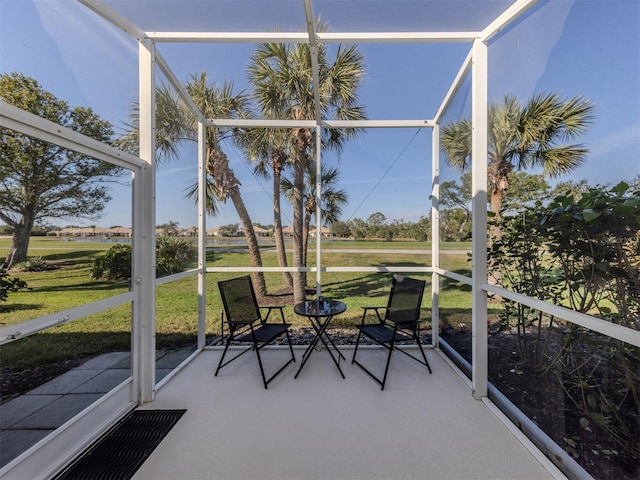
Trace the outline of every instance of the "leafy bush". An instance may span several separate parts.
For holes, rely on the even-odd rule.
[[[48,270],[48,266],[46,262],[42,256],[38,256],[28,258],[25,262],[21,262],[16,264],[12,267],[12,270],[20,272],[36,272]]]
[[[157,276],[165,276],[183,271],[188,263],[195,257],[195,251],[191,243],[186,240],[174,237],[162,236],[156,241],[156,272]]]
[[[132,254],[130,245],[122,244],[116,244],[109,249],[106,253],[95,260],[91,271],[92,278],[97,279],[103,278],[109,280],[125,280],[131,278],[131,262]]]
[[[156,275],[160,277],[183,271],[186,266],[195,256],[195,250],[189,241],[175,237],[161,236],[156,243]],[[111,280],[125,280],[130,278],[132,273],[131,269],[132,251],[130,245],[122,244],[115,244],[105,254],[97,258],[94,262],[91,273],[92,278]]]
[[[24,288],[28,288],[27,283],[23,281],[16,277],[9,277],[5,269],[0,269],[0,302],[4,302],[7,300],[9,292],[15,292],[19,290]],[[0,305],[0,312],[7,308]]]
[[[628,184],[622,182],[610,189],[590,188],[578,197],[569,192],[556,197],[548,206],[538,201],[535,206],[525,209],[517,216],[504,216],[501,221],[502,238],[494,243],[489,253],[489,259],[501,266],[505,286],[521,293],[550,302],[567,306],[576,311],[595,315],[604,320],[636,330],[640,329],[640,192],[632,191]],[[521,362],[526,371],[539,377],[550,373],[558,382],[567,408],[567,428],[572,427],[572,437],[563,439],[568,443],[567,451],[576,457],[594,455],[637,467],[640,463],[640,446],[636,440],[640,434],[640,398],[637,387],[640,383],[640,349],[621,341],[596,335],[574,324],[569,324],[525,306],[505,300],[505,308],[501,316],[505,330],[513,331],[514,318]],[[595,431],[605,433],[607,444],[600,438],[597,447],[586,448]]]

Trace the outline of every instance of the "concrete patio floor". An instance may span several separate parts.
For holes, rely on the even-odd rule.
[[[214,378],[214,372],[221,353],[219,349],[205,350],[157,392],[156,399],[141,409],[187,409],[186,413],[137,472],[134,479],[411,479],[531,479],[564,478],[562,474],[488,402],[473,399],[469,383],[437,349],[427,352],[434,374],[402,355],[394,355],[385,392],[361,370],[350,363],[352,348],[342,347],[347,360],[341,364],[347,379],[343,379],[325,351],[315,351],[297,380],[293,379],[303,351],[296,350],[297,363],[291,365],[264,390],[255,357],[251,352],[226,367]],[[287,352],[281,349],[264,350],[267,373],[286,357]],[[366,364],[382,369],[385,352],[377,349],[362,351]]]

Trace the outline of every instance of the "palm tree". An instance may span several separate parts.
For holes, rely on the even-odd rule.
[[[500,101],[491,105],[488,112],[488,160],[487,173],[490,204],[495,220],[490,227],[490,239],[498,242],[502,237],[499,223],[505,191],[509,188],[509,172],[523,170],[532,167],[542,167],[545,176],[556,177],[579,167],[585,160],[588,150],[579,144],[566,145],[561,142],[574,139],[584,133],[591,123],[593,107],[590,102],[579,95],[565,101],[556,94],[537,94],[523,106],[515,97],[507,95]],[[441,148],[447,161],[452,165],[464,171],[470,166],[472,129],[471,120],[464,119],[443,127],[441,131]],[[502,285],[500,265],[491,265],[489,282],[496,285]]]
[[[347,202],[348,197],[345,191],[336,189],[339,182],[339,173],[337,169],[323,165],[321,169],[321,203],[322,219],[316,222],[318,235],[320,234],[321,227],[325,225],[330,225],[339,220],[343,207]],[[304,266],[307,266],[307,253],[310,228],[310,223],[312,216],[316,211],[316,197],[317,193],[316,186],[316,167],[315,160],[307,164],[306,173],[307,172],[304,193],[304,204],[305,218],[303,231],[304,245]],[[289,180],[285,178],[282,182],[282,190],[289,199],[293,199],[293,183]]]
[[[208,127],[206,132],[207,190],[207,211],[214,216],[218,208],[217,203],[231,199],[241,221],[247,241],[252,265],[261,268],[262,262],[258,242],[254,231],[252,222],[242,199],[239,187],[240,183],[229,165],[228,159],[221,146],[225,140],[233,140],[237,132],[227,128]],[[197,120],[173,90],[161,84],[156,91],[156,145],[159,155],[159,161],[177,158],[179,145],[184,141],[197,141]],[[186,86],[187,91],[204,116],[208,118],[239,118],[249,116],[249,97],[242,92],[236,94],[232,83],[226,82],[220,87],[210,83],[207,75],[204,71],[198,75],[192,75]],[[128,131],[120,140],[120,145],[136,151],[139,127],[138,105],[133,105]],[[258,294],[263,296],[267,294],[266,285],[263,272],[255,272],[253,276],[254,285]],[[187,197],[197,198],[197,184],[188,189]]]
[[[575,169],[585,161],[588,150],[579,144],[566,145],[561,142],[571,140],[585,133],[593,118],[592,114],[593,108],[590,102],[579,95],[565,101],[556,94],[537,94],[523,106],[515,97],[507,95],[501,101],[491,105],[488,114],[488,162],[487,171],[491,210],[498,221],[501,213],[504,193],[509,188],[509,173],[513,170],[522,170],[532,167],[542,167],[544,174],[550,177],[556,177]],[[441,131],[441,148],[447,161],[452,165],[462,170],[469,168],[471,160],[471,140],[472,126],[470,120],[464,119],[443,127]],[[500,228],[495,224],[491,229],[491,236],[494,240],[501,239]]]
[[[289,150],[291,137],[288,131],[283,129],[248,129],[240,138],[240,145],[246,156],[256,163],[254,167],[254,174],[267,179],[272,173],[273,195],[274,235],[277,257],[280,267],[288,267],[282,224],[280,184],[282,180],[282,175],[291,157]],[[287,286],[291,289],[293,285],[291,272],[283,272],[283,277]]]
[[[249,80],[253,84],[255,97],[264,117],[273,119],[313,120],[315,115],[314,88],[318,89],[320,102],[319,108],[324,119],[330,116],[341,120],[365,118],[363,107],[358,105],[358,89],[363,78],[364,70],[363,58],[356,46],[338,46],[334,60],[330,63],[325,45],[318,45],[317,52],[319,71],[319,86],[313,83],[310,45],[304,44],[278,44],[260,44],[253,55],[249,68]],[[309,161],[314,143],[314,132],[307,128],[295,128],[290,131],[294,163],[293,180],[293,264],[301,267],[304,263],[304,199],[303,194],[305,165]],[[327,146],[341,152],[344,142],[358,133],[353,129],[323,130]],[[305,298],[305,276],[299,271],[294,276],[294,298],[297,303]],[[326,29],[319,25],[319,30]]]

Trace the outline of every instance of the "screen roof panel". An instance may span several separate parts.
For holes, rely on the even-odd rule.
[[[329,21],[334,31],[341,32],[474,32],[481,31],[494,20],[512,4],[513,0],[341,0],[314,0],[314,14]]]
[[[106,4],[146,32],[260,32],[306,32],[304,0],[105,0]],[[512,4],[512,0],[311,0],[314,16],[329,23],[334,32],[480,32]]]
[[[271,31],[294,32],[306,32],[304,6],[302,0],[121,0],[105,0],[106,4],[145,31],[150,32],[266,32]]]

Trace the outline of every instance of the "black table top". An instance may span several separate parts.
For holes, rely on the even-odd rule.
[[[346,307],[345,303],[335,300],[325,299],[321,301],[317,300],[307,300],[294,306],[294,312],[297,314],[310,317],[320,317],[336,315],[346,311]]]

